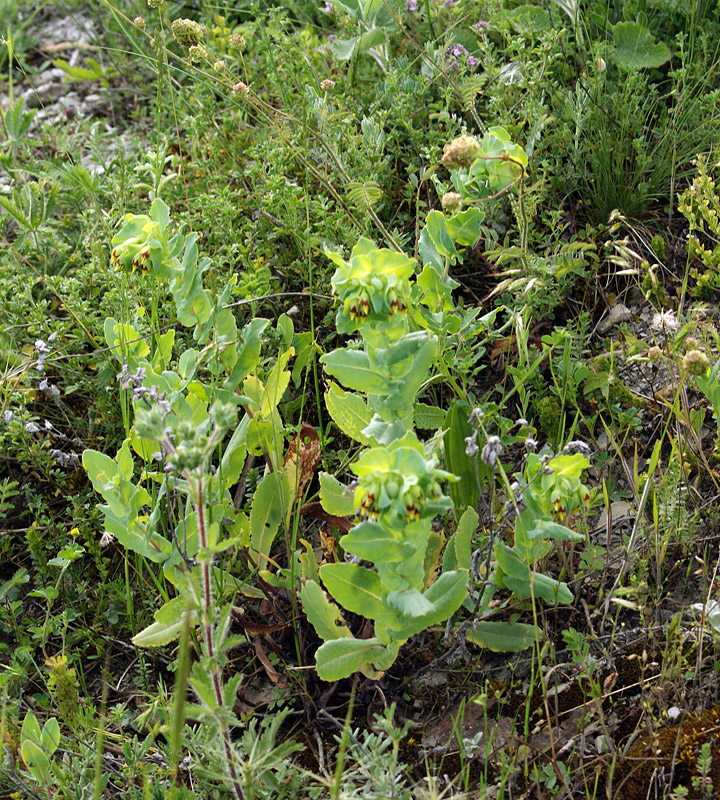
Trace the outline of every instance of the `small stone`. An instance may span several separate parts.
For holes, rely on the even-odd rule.
[[[632,320],[632,313],[630,309],[622,303],[618,303],[610,309],[608,315],[598,324],[598,333],[605,334],[613,327],[619,324]]]

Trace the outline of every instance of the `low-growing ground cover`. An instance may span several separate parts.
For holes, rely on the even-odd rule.
[[[5,6],[0,167],[0,797],[102,798],[713,797],[720,791],[718,552],[720,377],[716,78],[720,21],[710,4],[591,4],[386,0],[118,4],[94,1]]]

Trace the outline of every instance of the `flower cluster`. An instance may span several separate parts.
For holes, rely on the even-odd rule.
[[[208,52],[203,45],[192,45],[189,49],[189,60],[194,63],[196,63],[201,61],[208,57]]]
[[[681,368],[685,373],[697,376],[706,374],[710,368],[710,362],[708,356],[702,351],[694,348],[686,353],[681,362]]]
[[[466,168],[470,167],[475,159],[478,155],[480,147],[478,141],[474,137],[467,135],[463,135],[444,145],[443,155],[441,159],[442,164],[448,169]]]
[[[51,349],[47,343],[41,339],[35,340],[34,348],[38,355],[37,361],[35,365],[36,370],[40,373],[44,373],[45,365],[45,360],[47,356],[51,351]],[[57,337],[57,333],[55,332],[49,336],[48,341],[49,343],[53,343]]]
[[[150,215],[125,215],[121,229],[112,239],[111,263],[118,269],[124,269],[133,271],[140,270],[143,274],[150,270],[158,278],[171,278],[173,274],[171,263],[182,243],[182,236],[177,235],[168,240],[169,209],[161,199],[156,198],[151,207]]]
[[[393,319],[395,315],[405,313],[410,301],[410,278],[414,270],[414,260],[400,253],[387,249],[378,249],[367,239],[361,238],[353,249],[350,259],[346,261],[338,254],[326,250],[326,254],[338,267],[332,278],[333,297],[341,303],[336,322],[339,332],[346,333],[358,330],[367,319],[375,323]]]
[[[140,270],[144,274],[147,270],[150,257],[150,239],[159,237],[159,224],[146,215],[133,215],[129,214],[125,217],[123,227],[112,240],[113,248],[111,255],[111,263],[118,269]]]
[[[400,528],[423,517],[431,517],[448,510],[452,503],[443,493],[439,481],[452,476],[448,473],[436,468],[434,459],[426,459],[421,445],[413,433],[409,433],[403,438],[392,443],[386,448],[374,448],[365,452],[351,468],[360,477],[355,490],[355,500],[361,516],[387,525],[392,528]]]
[[[474,55],[470,54],[462,44],[456,43],[448,50],[446,57],[448,59],[447,66],[450,69],[458,69],[460,65],[460,60],[464,60],[468,67],[474,67],[478,64],[478,60]]]
[[[538,496],[542,497],[544,506],[543,511],[561,520],[566,518],[582,505],[587,505],[590,500],[589,490],[581,479],[582,472],[589,464],[588,458],[579,451],[572,454],[561,454],[544,462],[544,457],[532,456],[528,458],[528,471],[527,478],[531,480],[533,471],[540,469]]]
[[[449,191],[444,193],[441,199],[441,204],[444,211],[452,215],[460,211],[463,205],[463,198],[458,192]]]
[[[233,33],[229,39],[229,49],[232,51],[242,52],[245,49],[246,43],[245,37],[240,33]]]
[[[203,32],[201,26],[195,21],[188,19],[176,19],[171,24],[171,32],[175,40],[181,45],[189,48],[199,44],[203,36]]]

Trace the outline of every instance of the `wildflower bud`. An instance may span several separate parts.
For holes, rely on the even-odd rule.
[[[146,26],[146,22],[144,18],[140,16],[134,18],[133,23],[135,26],[142,30],[144,30]]]
[[[323,79],[320,84],[320,88],[324,90],[324,91],[328,91],[332,89],[335,85],[334,81],[330,79]]]
[[[710,363],[706,354],[699,350],[692,350],[685,355],[682,360],[681,365],[682,370],[689,374],[698,376],[706,374],[710,367]]]
[[[501,440],[496,436],[490,436],[482,449],[480,457],[482,461],[492,469],[495,469],[498,457],[503,453],[504,449]]]
[[[147,5],[152,9],[157,9],[161,7],[164,3],[164,0],[147,0]]]
[[[562,451],[563,454],[579,453],[585,456],[589,456],[592,451],[588,444],[580,440],[572,440],[566,444]]]
[[[250,90],[247,84],[243,82],[239,82],[233,86],[232,89],[233,94],[237,96],[242,95],[244,96],[249,94]]]
[[[217,428],[223,430],[228,430],[237,424],[237,410],[235,406],[231,404],[219,401],[215,401],[210,408],[209,414],[214,421]]]
[[[684,341],[684,347],[686,351],[694,350],[699,349],[700,345],[699,340],[694,337],[687,337]]]
[[[244,49],[246,45],[246,41],[244,37],[241,33],[235,33],[230,36],[229,43],[229,47],[231,51],[236,51],[240,52]]]
[[[647,355],[650,360],[657,360],[662,357],[663,353],[662,349],[657,346],[653,346],[648,349]]]
[[[191,62],[196,63],[202,61],[207,55],[207,51],[205,47],[201,45],[194,45],[189,48],[189,58]]]
[[[466,446],[465,452],[468,457],[472,458],[476,456],[479,452],[479,448],[475,440],[477,435],[477,430],[472,434],[474,435],[469,436],[464,439]]]
[[[483,419],[485,415],[482,409],[478,407],[475,407],[470,414],[468,420],[470,424],[476,425],[480,423]]]
[[[216,73],[220,73],[224,71],[225,67],[225,62],[221,60],[217,61],[213,64],[213,69]]]
[[[182,46],[189,48],[193,46],[198,45],[203,35],[201,26],[195,21],[188,19],[176,19],[171,24],[171,32],[175,40]]]
[[[446,192],[441,199],[443,210],[451,214],[455,214],[461,210],[463,203],[462,196],[456,192]]]
[[[477,155],[479,150],[479,144],[474,137],[467,135],[462,135],[445,145],[441,161],[444,166],[449,169],[453,169],[471,166]]]
[[[596,69],[599,73],[601,73],[605,72],[606,68],[606,63],[604,59],[602,58],[598,58],[595,63]]]

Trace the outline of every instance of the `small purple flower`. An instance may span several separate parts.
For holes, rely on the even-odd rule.
[[[418,7],[418,0],[407,0],[407,2],[406,7],[408,12],[413,12],[417,11]]]
[[[476,66],[478,63],[478,59],[474,56],[472,55],[468,55],[466,62],[467,66],[472,67]]]
[[[332,12],[333,8],[332,3],[327,0],[326,1],[323,8],[324,13],[329,14]]]
[[[452,49],[452,54],[457,57],[463,56],[467,54],[466,48],[461,44],[456,44]]]
[[[473,25],[473,27],[476,31],[481,32],[485,31],[489,27],[489,23],[484,20],[480,20]]]

